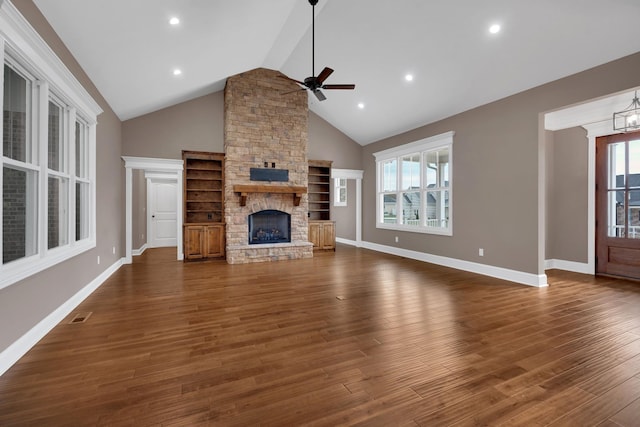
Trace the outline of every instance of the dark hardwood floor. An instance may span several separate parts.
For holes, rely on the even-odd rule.
[[[0,379],[0,425],[67,426],[103,425],[128,426],[164,425],[348,425],[399,426],[477,425],[640,426],[640,283],[554,271],[549,273],[550,288],[538,289],[361,249],[341,246],[334,252],[316,254],[314,259],[232,266],[223,262],[189,263],[174,261],[175,249],[152,249],[119,270]],[[75,313],[92,313],[85,323],[68,324]]]

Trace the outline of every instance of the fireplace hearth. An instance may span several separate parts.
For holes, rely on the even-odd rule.
[[[263,210],[255,213],[248,216],[248,228],[249,244],[253,245],[258,244],[287,243],[291,242],[291,217],[288,213],[277,210]]]

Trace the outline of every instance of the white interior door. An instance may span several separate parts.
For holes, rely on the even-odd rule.
[[[149,190],[148,194],[149,202],[149,215],[148,219],[149,229],[149,242],[151,247],[164,247],[177,245],[177,213],[176,209],[177,205],[177,182],[173,181],[159,180],[150,179],[149,184]]]

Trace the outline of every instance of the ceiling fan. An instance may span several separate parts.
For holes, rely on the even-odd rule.
[[[326,90],[341,89],[352,90],[355,88],[355,84],[324,84],[324,81],[332,74],[334,70],[328,67],[325,67],[318,76],[315,76],[315,6],[318,2],[318,0],[308,0],[312,7],[312,76],[305,78],[304,81],[300,81],[284,76],[281,77],[294,82],[304,87],[301,90],[309,89],[316,96],[319,101],[324,101],[326,98],[320,89],[328,89]]]

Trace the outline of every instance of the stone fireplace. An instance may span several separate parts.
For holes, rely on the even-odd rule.
[[[224,137],[225,145],[225,196],[226,252],[227,262],[231,264],[305,258],[313,257],[313,246],[308,240],[308,202],[306,194],[308,169],[307,144],[308,109],[306,91],[296,91],[296,85],[280,77],[280,72],[260,68],[228,78],[225,89]],[[290,225],[288,241],[277,240],[256,244],[250,236],[249,218],[259,212],[276,211],[286,214]],[[257,168],[287,171],[287,180],[274,182],[252,180],[251,169],[255,172]],[[264,226],[260,236],[265,237],[268,232]]]

